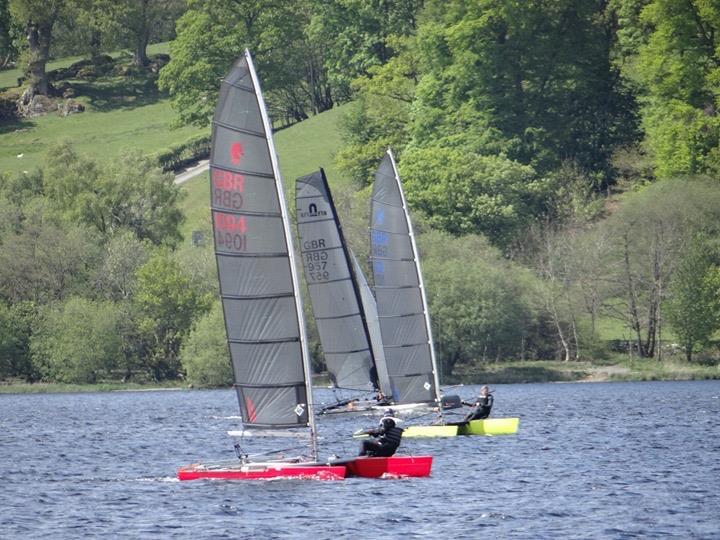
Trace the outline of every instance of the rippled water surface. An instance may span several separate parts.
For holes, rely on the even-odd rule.
[[[234,457],[232,444],[224,431],[237,428],[237,403],[232,390],[133,392],[90,394],[0,395],[0,536],[4,538],[152,537],[279,538],[482,538],[720,538],[720,381],[696,382],[502,385],[496,386],[494,416],[520,416],[518,436],[403,440],[403,453],[432,453],[434,461],[432,478],[401,480],[348,479],[342,482],[287,480],[244,482],[177,482],[174,478],[176,467],[200,460]],[[377,422],[371,417],[341,415],[319,419],[324,455],[354,453],[358,442],[349,438],[350,432]],[[452,390],[469,399],[477,390],[473,386]],[[273,446],[293,444],[284,438],[260,443]],[[320,390],[316,395],[327,400],[329,392]]]

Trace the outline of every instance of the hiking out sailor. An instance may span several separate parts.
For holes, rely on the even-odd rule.
[[[486,385],[481,388],[480,393],[474,402],[462,402],[466,405],[474,407],[472,411],[465,417],[464,422],[481,419],[485,419],[489,417],[493,404],[494,399],[487,385]]]
[[[364,432],[374,438],[362,441],[359,456],[388,457],[394,455],[401,441],[403,429],[397,426],[400,420],[394,417],[394,411],[388,408],[380,421],[379,427],[367,430]]]

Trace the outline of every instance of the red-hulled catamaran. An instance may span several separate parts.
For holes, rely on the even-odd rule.
[[[212,223],[220,289],[228,342],[243,425],[243,434],[275,436],[292,435],[307,438],[309,445],[308,455],[264,461],[253,461],[241,453],[237,461],[196,464],[181,468],[178,472],[179,480],[285,478],[340,479],[345,478],[346,466],[319,462],[313,410],[308,348],[287,209],[269,121],[250,53],[246,51],[222,81],[219,100],[213,120],[210,166]]]

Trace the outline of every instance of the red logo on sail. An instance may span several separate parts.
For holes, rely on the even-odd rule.
[[[233,165],[239,165],[241,161],[244,154],[244,148],[240,142],[233,142],[230,148],[230,158]]]
[[[250,398],[246,396],[245,399],[245,403],[248,414],[248,423],[254,423],[256,419],[257,415],[255,407],[253,402]]]

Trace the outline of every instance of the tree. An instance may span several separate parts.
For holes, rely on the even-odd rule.
[[[418,31],[420,62],[424,69],[418,84],[417,99],[413,109],[415,119],[414,142],[419,145],[429,144],[439,136],[453,135],[459,139],[466,139],[467,122],[458,122],[456,117],[476,119],[501,134],[508,157],[543,173],[556,167],[562,161],[575,162],[582,170],[603,171],[606,181],[612,180],[609,159],[614,146],[635,138],[634,103],[610,61],[613,42],[613,20],[605,14],[606,0],[595,0],[579,4],[573,0],[526,2],[476,2],[439,0],[428,2],[423,22]]]
[[[112,27],[116,30],[121,42],[133,51],[133,64],[141,69],[148,65],[147,47],[151,40],[169,34],[168,30],[184,10],[184,2],[180,0],[113,0],[101,2],[107,10],[106,14],[111,20]]]
[[[17,57],[17,50],[14,41],[17,25],[12,19],[9,7],[9,0],[0,0],[0,68],[6,67]]]
[[[503,156],[492,156],[480,155],[465,148],[442,147],[438,145],[407,149],[400,163],[400,170],[405,183],[408,201],[411,206],[424,212],[429,218],[431,225],[454,234],[482,233],[497,245],[507,247],[542,209],[542,196],[546,194],[547,187],[531,167],[522,165]]]
[[[242,55],[245,48],[251,50],[259,73],[268,105],[276,118],[295,121],[306,119],[310,111],[321,111],[332,106],[333,101],[327,84],[322,60],[323,48],[308,37],[304,32],[310,16],[308,2],[266,2],[259,0],[223,0],[215,2],[190,1],[188,11],[177,21],[177,38],[171,45],[171,61],[160,71],[159,86],[170,94],[172,105],[178,115],[179,122],[206,125],[214,108],[221,80],[235,60]]]
[[[327,67],[329,80],[337,95],[347,101],[354,93],[351,87],[355,79],[369,75],[374,69],[379,68],[389,62],[397,54],[397,38],[414,34],[424,0],[396,0],[392,1],[378,0],[312,0],[312,19],[308,29],[312,39],[325,43],[325,63]]]
[[[66,142],[53,149],[50,156],[44,186],[45,194],[57,204],[58,208],[68,220],[83,222],[95,228],[102,234],[110,234],[121,229],[130,229],[140,239],[147,239],[158,245],[174,246],[181,238],[178,228],[184,217],[177,205],[184,193],[174,184],[172,175],[164,172],[149,158],[126,153],[112,165],[102,165],[91,159],[78,155],[70,143]]]
[[[113,301],[126,301],[131,298],[136,288],[137,282],[136,274],[139,268],[146,262],[150,255],[150,249],[149,242],[140,240],[129,230],[124,230],[109,238],[105,252],[102,264],[97,273],[97,284],[102,296]]]
[[[200,294],[192,287],[189,279],[178,264],[164,251],[152,256],[137,272],[138,281],[134,301],[139,313],[138,326],[145,344],[144,357],[150,372],[156,380],[178,377],[180,371],[179,351],[183,340],[191,328],[195,319],[206,312],[210,305],[210,294]]]
[[[66,0],[10,0],[10,9],[14,19],[24,26],[26,36],[30,54],[28,66],[28,73],[30,77],[30,95],[40,94],[48,96],[49,88],[49,83],[46,71],[46,64],[48,60],[52,38],[52,30],[66,4]]]
[[[182,347],[180,355],[187,380],[194,385],[215,387],[232,385],[233,376],[226,338],[224,318],[220,304],[216,301],[209,313],[199,319],[196,326],[189,334]]]
[[[66,226],[54,219],[46,219],[41,211],[34,212],[30,210],[26,213],[30,221],[19,234],[12,234],[6,238],[0,251],[0,295],[12,302],[31,301],[41,304],[63,299],[68,296],[80,294],[86,292],[93,278],[100,254],[95,235],[91,230],[79,225]]]
[[[655,160],[655,172],[658,177],[665,178],[686,174],[716,173],[720,168],[720,154],[717,150],[720,139],[720,121],[717,111],[719,102],[717,88],[720,78],[720,60],[717,37],[720,27],[720,11],[714,2],[706,0],[678,1],[672,0],[614,1],[621,16],[619,30],[624,76],[636,86],[642,102],[642,123],[645,133],[645,144]]]
[[[527,330],[536,313],[531,301],[533,280],[530,275],[518,267],[503,260],[498,251],[490,246],[479,234],[455,238],[445,233],[434,231],[419,236],[424,275],[426,282],[435,342],[445,375],[450,375],[459,364],[471,368],[473,364],[504,359],[513,356],[522,357],[532,346],[533,337]]]
[[[713,254],[707,241],[700,237],[694,239],[688,246],[680,263],[670,282],[668,298],[665,309],[668,322],[678,336],[685,351],[687,361],[691,362],[693,352],[698,345],[705,346],[714,332],[720,329],[720,269],[717,265],[717,253]]]
[[[8,377],[21,377],[28,381],[34,380],[38,375],[32,364],[29,345],[32,332],[32,322],[36,312],[34,304],[27,302],[21,302],[8,306],[0,301],[0,379]]]
[[[661,307],[668,293],[668,287],[684,246],[698,233],[718,235],[717,226],[720,221],[720,190],[715,183],[697,180],[667,180],[647,187],[638,193],[629,196],[608,221],[613,240],[605,257],[607,266],[605,271],[611,283],[609,294],[616,302],[606,302],[605,308],[610,316],[624,322],[634,334],[637,350],[641,357],[653,357],[656,353],[658,336],[662,322]]]
[[[95,383],[101,375],[115,368],[119,360],[121,344],[117,330],[118,324],[118,314],[113,303],[101,301],[97,302],[77,297],[73,297],[62,303],[46,307],[37,321],[30,344],[33,361],[45,380],[56,382],[73,383]]]

